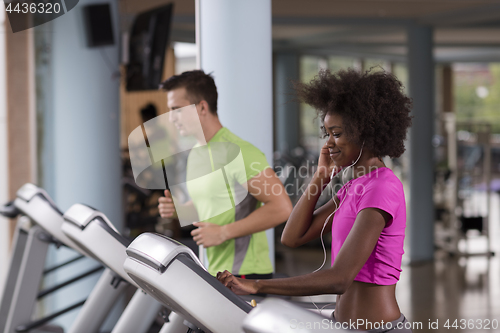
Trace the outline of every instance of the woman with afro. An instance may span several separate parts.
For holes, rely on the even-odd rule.
[[[411,120],[411,101],[403,92],[403,87],[396,77],[385,72],[370,72],[360,73],[348,68],[332,74],[329,70],[323,70],[308,84],[295,84],[298,95],[303,101],[317,109],[327,139],[321,150],[317,169],[312,180],[294,208],[287,222],[281,238],[283,244],[292,247],[297,247],[322,236],[324,230],[332,231],[332,263],[331,268],[296,277],[267,280],[247,280],[236,278],[227,271],[218,273],[218,279],[237,294],[250,294],[261,293],[300,296],[326,294],[337,294],[336,308],[332,320],[339,322],[355,322],[359,319],[374,326],[364,324],[356,328],[373,332],[412,332],[405,328],[406,319],[400,311],[395,295],[396,284],[400,277],[406,221],[406,209],[403,187],[400,181],[381,159],[385,156],[398,157],[405,151],[404,142]],[[315,206],[322,191],[336,174],[344,176],[350,173],[352,179],[344,184],[329,202],[315,210]]]

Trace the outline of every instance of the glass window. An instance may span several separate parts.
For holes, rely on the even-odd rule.
[[[320,138],[320,123],[319,118],[316,117],[316,110],[310,106],[304,103],[301,103],[300,114],[300,132],[301,138],[300,142],[309,152],[318,153],[320,149],[319,136]],[[300,60],[300,80],[303,82],[310,82],[318,73],[321,62],[324,62],[324,58],[316,56],[302,56]]]
[[[333,56],[328,58],[328,65],[329,69],[333,72],[335,72],[342,69],[352,68],[356,68],[357,66],[357,59],[349,57],[343,57]]]
[[[500,63],[457,63],[453,65],[454,83],[454,97],[457,121],[461,122],[478,121],[484,121],[492,124],[492,133],[500,133]]]

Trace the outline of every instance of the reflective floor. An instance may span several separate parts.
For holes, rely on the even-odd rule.
[[[489,259],[485,257],[451,258],[444,256],[434,262],[418,266],[409,266],[403,267],[403,273],[397,287],[397,298],[401,309],[413,322],[421,322],[424,327],[428,327],[429,322],[437,322],[438,329],[428,331],[439,332],[448,332],[452,330],[459,330],[465,332],[482,332],[481,325],[490,327],[489,332],[500,332],[499,322],[500,318],[500,268],[498,256]],[[445,328],[446,323],[450,325],[450,329]],[[453,328],[454,324],[460,328]]]

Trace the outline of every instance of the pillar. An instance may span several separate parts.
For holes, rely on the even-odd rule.
[[[409,82],[409,93],[413,100],[413,121],[410,133],[410,171],[409,184],[410,188],[409,209],[409,227],[407,231],[410,241],[410,262],[432,260],[434,255],[434,218],[433,181],[434,165],[432,139],[434,124],[434,73],[433,50],[433,31],[431,27],[415,25],[411,25],[408,29],[408,60]]]
[[[6,203],[9,199],[8,186],[8,167],[7,122],[6,118],[7,114],[6,91],[6,27],[5,20],[6,18],[3,1],[0,5],[0,204]],[[10,241],[9,224],[9,220],[0,215],[0,286],[4,286],[4,280],[7,273],[9,262],[9,245]]]
[[[278,53],[275,55],[274,78],[275,104],[275,149],[281,152],[287,151],[299,146],[300,124],[300,105],[296,100],[296,95],[294,92],[292,82],[300,80],[299,63],[299,55],[295,53]]]
[[[271,20],[271,0],[247,1],[217,0],[197,0],[197,38],[200,57],[199,61],[201,68],[207,73],[213,72],[219,95],[218,112],[222,124],[243,139],[249,141],[265,153],[268,161],[272,166],[273,148],[272,82],[272,49]],[[274,267],[274,241],[273,230],[269,230],[267,233],[271,259]]]
[[[105,213],[118,230],[122,230],[121,186],[119,79],[113,76],[119,69],[119,24],[117,1],[110,1],[112,23],[115,45],[88,48],[87,43],[83,9],[87,5],[101,3],[97,0],[80,0],[75,8],[53,21],[37,27],[38,43],[42,37],[47,48],[38,51],[37,60],[45,64],[37,68],[37,84],[39,88],[37,95],[37,105],[40,119],[39,146],[42,150],[39,155],[40,169],[40,178],[54,200],[63,212],[76,203],[87,204]],[[49,311],[60,309],[86,297],[94,286],[100,274],[95,274],[91,278],[87,278],[55,295],[46,304]],[[54,277],[52,283],[63,281],[97,265],[97,263],[87,260],[82,263],[63,270]],[[73,311],[59,318],[56,322],[67,331],[76,317],[77,311]],[[62,250],[50,254],[49,259],[53,263],[62,261],[75,255],[68,250]]]

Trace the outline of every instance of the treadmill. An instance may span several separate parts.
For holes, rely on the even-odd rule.
[[[244,320],[242,326],[243,333],[286,333],[290,332],[301,333],[315,333],[334,332],[338,333],[353,332],[361,332],[356,330],[343,329],[341,323],[334,324],[329,317],[326,317],[297,305],[279,298],[266,298],[254,308]]]
[[[186,319],[186,324],[192,332],[219,333],[231,333],[240,332],[243,321],[253,307],[223,285],[214,277],[208,273],[192,250],[178,242],[165,236],[151,233],[145,233],[138,236],[127,248],[126,252],[128,256],[124,264],[124,269],[132,279],[146,292],[179,315]]]
[[[120,280],[139,288],[139,285],[134,282],[124,270],[123,265],[127,257],[126,249],[130,241],[117,232],[113,225],[103,213],[89,206],[81,204],[73,204],[64,214],[64,222],[62,228],[63,233],[78,245],[88,255],[100,262],[118,275]],[[145,333],[149,328],[162,308],[161,304],[141,290],[137,290],[119,319],[112,332],[113,333]],[[183,326],[181,321],[182,333],[186,331],[187,327]],[[171,327],[173,318],[169,318]]]
[[[19,217],[15,232],[11,259],[0,306],[0,327],[3,333],[25,332],[42,326],[56,317],[84,305],[78,316],[85,325],[79,332],[92,333],[96,332],[103,323],[117,298],[125,288],[126,284],[112,285],[111,281],[116,280],[116,274],[109,269],[105,270],[97,284],[99,297],[90,295],[86,301],[79,302],[44,318],[32,321],[33,312],[37,300],[79,279],[102,270],[100,266],[89,271],[75,278],[39,292],[39,287],[43,274],[59,267],[45,269],[45,259],[50,244],[54,244],[59,247],[63,245],[73,249],[82,255],[86,253],[64,234],[61,229],[63,222],[63,214],[44,190],[28,182],[18,190],[16,199],[0,208],[0,214],[12,218],[23,215]],[[79,256],[60,266],[79,260],[84,256]]]

